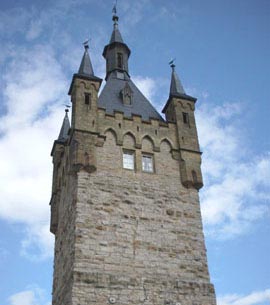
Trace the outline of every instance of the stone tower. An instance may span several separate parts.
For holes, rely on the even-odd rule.
[[[113,15],[113,31],[109,43],[104,47],[103,55],[106,60],[106,83],[100,95],[98,94],[102,80],[94,75],[87,44],[78,73],[73,75],[69,91],[71,97],[72,109],[71,126],[66,113],[58,139],[54,142],[52,153],[54,167],[51,206],[51,231],[55,236],[55,247],[53,293],[53,305],[81,305],[98,304],[137,305],[141,304],[162,305],[216,305],[215,293],[209,277],[198,195],[198,191],[203,185],[200,166],[201,158],[194,114],[196,99],[186,94],[172,64],[171,84],[167,102],[164,107],[165,119],[159,114],[131,80],[128,67],[130,50],[123,40],[118,28],[118,17]]]

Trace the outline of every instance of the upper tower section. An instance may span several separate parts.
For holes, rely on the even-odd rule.
[[[116,111],[123,113],[125,117],[130,117],[133,115],[141,116],[142,119],[148,121],[152,118],[158,120],[163,121],[163,119],[157,111],[132,81],[128,69],[128,60],[131,52],[127,45],[123,41],[122,37],[118,28],[118,22],[119,18],[116,14],[116,10],[114,7],[114,14],[112,19],[114,23],[113,26],[113,30],[109,44],[104,47],[103,55],[106,60],[106,83],[98,99],[98,107],[105,109],[107,114],[112,114]]]
[[[94,75],[94,73],[90,58],[89,51],[88,41],[84,43],[85,52],[84,52],[78,72],[74,74],[72,80],[69,91],[69,95],[71,95],[72,108],[72,112],[71,129],[76,130],[96,132],[96,124],[93,123],[96,117],[98,93],[102,80]]]
[[[115,13],[112,18],[112,19],[114,23],[113,26],[113,30],[109,44],[104,47],[103,56],[106,60],[106,80],[111,72],[116,71],[124,72],[129,73],[128,68],[128,59],[130,55],[131,52],[127,45],[124,43],[122,37],[118,28],[118,22],[119,18],[116,14],[116,10],[115,9]]]
[[[177,128],[177,132],[180,156],[180,171],[182,184],[187,187],[194,187],[199,190],[203,185],[201,170],[201,154],[198,139],[196,124],[194,115],[196,98],[187,95],[175,70],[175,65],[171,62],[172,73],[171,74],[171,82],[169,96],[167,103],[162,111],[165,115],[167,121],[175,123]]]

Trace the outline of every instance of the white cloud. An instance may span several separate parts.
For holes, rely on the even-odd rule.
[[[26,234],[24,238],[21,243],[21,250],[20,254],[25,257],[33,261],[39,261],[47,258],[52,256],[52,251],[54,244],[54,240],[52,235],[49,230],[49,222],[48,220],[44,222],[44,224],[40,223],[26,227]]]
[[[1,116],[0,139],[0,178],[1,182],[0,187],[1,196],[0,207],[0,217],[11,222],[18,222],[25,225],[25,238],[22,242],[22,248],[21,253],[31,259],[43,259],[52,255],[53,236],[49,232],[48,228],[49,218],[49,205],[51,186],[52,167],[50,157],[50,151],[53,141],[57,137],[64,114],[62,105],[66,100],[67,83],[60,66],[51,49],[44,46],[37,46],[31,49],[20,49],[20,57],[16,56],[12,58],[4,78],[5,82],[3,96],[7,112]]]
[[[27,290],[28,291],[23,291],[15,294],[10,297],[9,299],[10,305],[36,305],[35,298],[33,291]]]
[[[33,285],[31,286],[25,290],[12,295],[8,299],[9,305],[50,305],[51,303],[46,300],[44,290],[35,285],[33,287]]]
[[[265,154],[258,156],[253,156],[249,153],[244,134],[238,126],[239,117],[242,110],[241,105],[233,103],[220,106],[215,106],[208,104],[198,109],[197,115],[197,119],[200,143],[204,152],[203,157],[203,171],[205,183],[205,187],[201,193],[202,204],[201,204],[203,220],[204,220],[206,233],[213,237],[223,239],[230,238],[248,231],[253,223],[269,214],[269,206],[266,205],[270,198],[268,190],[270,185],[270,154]]]
[[[270,300],[270,289],[267,289],[263,291],[256,291],[249,294],[250,295],[243,296],[235,294],[229,295],[221,296],[217,298],[217,304],[220,305],[264,305],[269,304]]]
[[[144,95],[150,100],[152,99],[156,92],[156,89],[157,85],[155,80],[151,78],[148,77],[136,76],[132,78],[137,87],[141,90]]]

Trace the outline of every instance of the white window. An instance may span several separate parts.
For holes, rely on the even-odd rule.
[[[153,156],[151,155],[142,155],[142,170],[145,172],[152,172],[154,171],[153,162]]]
[[[123,151],[123,168],[127,169],[134,170],[134,152],[132,151]]]

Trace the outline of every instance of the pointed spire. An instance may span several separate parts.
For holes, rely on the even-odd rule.
[[[119,18],[116,13],[116,3],[113,9],[113,15],[112,19],[114,23],[113,26],[113,30],[109,44],[105,46],[103,52],[103,56],[106,60],[107,64],[106,65],[106,75],[105,79],[107,80],[110,73],[116,71],[126,72],[126,76],[130,77],[129,76],[128,67],[128,59],[130,55],[131,52],[127,45],[124,42],[118,28],[118,22]]]
[[[79,76],[80,75],[87,76],[89,77],[94,76],[93,68],[91,63],[90,56],[88,51],[89,47],[88,42],[87,40],[84,44],[85,51],[81,62],[80,67],[78,71]]]
[[[118,28],[118,23],[119,17],[117,15],[117,0],[116,1],[113,7],[112,11],[113,15],[112,19],[114,23],[114,27],[109,44],[116,42],[124,43],[123,42],[123,40]]]
[[[69,89],[68,94],[71,95],[74,82],[76,78],[81,78],[85,79],[99,82],[101,85],[102,80],[94,75],[93,69],[88,50],[89,48],[89,43],[88,45],[89,40],[88,40],[83,43],[85,50],[81,63],[79,68],[78,73],[73,74],[73,76],[71,84]]]
[[[70,128],[70,124],[68,116],[68,111],[70,110],[66,109],[65,110],[65,115],[60,132],[57,140],[61,142],[65,142],[67,140],[68,136],[68,132]]]
[[[170,95],[184,95],[186,94],[179,78],[175,70],[175,66],[173,62],[173,60],[170,65],[172,69],[171,80],[170,91]]]

